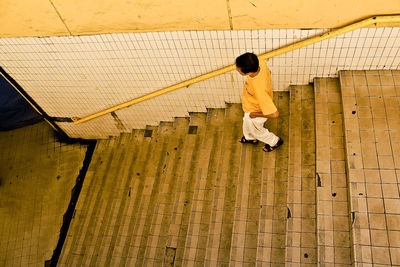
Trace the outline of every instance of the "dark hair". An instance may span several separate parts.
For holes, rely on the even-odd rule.
[[[247,52],[247,53],[240,55],[242,56],[237,57],[235,63],[238,68],[240,68],[243,73],[246,74],[250,72],[257,72],[259,67],[259,62],[258,58],[255,54]]]

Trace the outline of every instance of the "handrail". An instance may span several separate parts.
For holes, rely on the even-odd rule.
[[[266,53],[258,56],[261,59],[265,60],[315,43],[361,28],[380,23],[387,23],[400,22],[400,15],[383,15],[381,16],[374,16],[351,24],[308,39],[300,41]],[[74,120],[74,124],[77,124],[88,121],[107,114],[153,98],[176,90],[213,77],[235,70],[235,64],[232,64],[223,68],[204,74],[188,80],[153,92],[139,97],[126,102],[85,117]]]

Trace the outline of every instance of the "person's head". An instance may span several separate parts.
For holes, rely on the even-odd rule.
[[[258,58],[255,54],[247,52],[248,53],[243,54],[236,58],[235,62],[237,71],[242,75],[246,75],[252,73],[256,73],[258,70],[259,66],[259,62]]]

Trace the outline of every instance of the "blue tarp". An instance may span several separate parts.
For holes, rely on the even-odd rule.
[[[42,120],[42,118],[18,92],[14,88],[4,77],[0,75],[0,130],[3,131],[10,130],[18,128],[35,123]]]

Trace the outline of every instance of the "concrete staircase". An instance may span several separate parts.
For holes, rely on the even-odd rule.
[[[174,123],[165,123],[118,137],[98,141],[59,262],[60,266],[281,266],[319,265],[323,266],[365,264],[400,265],[400,201],[399,197],[400,137],[400,72],[393,71],[377,72],[340,72],[340,79],[316,79],[313,86],[292,86],[289,92],[278,92],[273,96],[281,115],[278,119],[267,120],[267,127],[283,139],[285,144],[275,152],[268,153],[262,152],[262,145],[240,144],[242,113],[240,104],[227,104],[225,109],[211,109],[206,113],[192,113],[189,118],[177,118]]]

